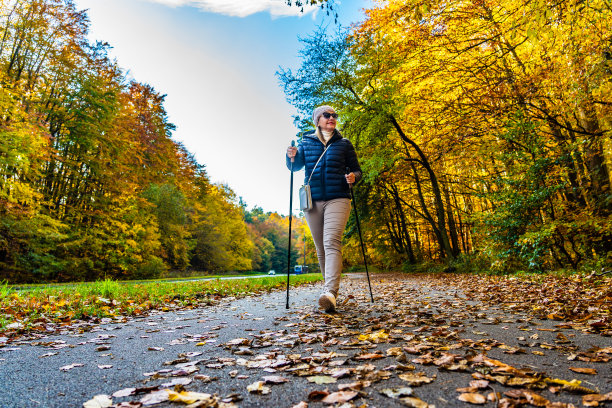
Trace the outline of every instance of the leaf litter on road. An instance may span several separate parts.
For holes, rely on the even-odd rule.
[[[600,335],[610,333],[602,307],[591,309],[589,318],[576,311],[570,313],[535,296],[561,297],[549,282],[538,288],[518,280],[498,278],[457,275],[380,278],[376,286],[379,295],[375,304],[370,304],[360,287],[350,284],[343,289],[349,296],[342,303],[341,314],[333,315],[317,313],[307,307],[274,319],[272,327],[250,331],[219,344],[218,355],[211,355],[204,361],[191,361],[192,365],[176,367],[189,362],[177,359],[168,361],[174,370],[156,372],[153,377],[164,378],[174,374],[201,380],[187,385],[206,391],[206,379],[210,379],[215,370],[231,370],[235,379],[240,377],[238,369],[271,374],[287,379],[281,383],[264,379],[245,386],[252,398],[276,392],[274,387],[288,387],[294,381],[306,389],[301,401],[322,401],[337,392],[357,393],[342,403],[339,393],[326,401],[338,398],[338,403],[368,404],[373,398],[392,398],[407,406],[428,407],[437,402],[423,400],[441,376],[453,376],[456,385],[448,388],[459,391],[456,398],[476,405],[492,398],[499,405],[543,404],[569,406],[569,402],[555,401],[581,392],[591,406],[607,402],[605,395],[575,379],[564,376],[560,370],[547,374],[542,366],[535,369],[512,363],[517,356],[530,355],[545,362],[548,357],[531,353],[545,350],[567,361],[583,361],[595,364],[609,361],[612,351],[608,342],[581,351],[574,343],[573,332]],[[491,392],[487,398],[482,392],[491,386],[506,390],[527,390],[504,396]],[[417,395],[398,394],[398,383],[418,387]],[[499,330],[517,332],[514,338],[495,339]],[[516,303],[516,290],[529,289],[522,303]],[[596,292],[591,291],[581,304],[599,300]],[[389,381],[396,387],[379,387],[377,393],[371,386]],[[539,395],[542,390],[552,390],[550,398]],[[353,383],[336,384],[341,377]],[[541,320],[554,322],[543,328]],[[572,280],[565,287],[575,287],[577,283]],[[592,374],[593,368],[576,374]],[[427,290],[434,294],[427,297],[421,294]],[[316,387],[337,387],[338,391]],[[552,305],[555,310],[542,310]],[[568,321],[556,320],[560,315]],[[482,330],[480,324],[491,328]]]

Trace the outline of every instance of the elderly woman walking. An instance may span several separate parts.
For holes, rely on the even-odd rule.
[[[342,266],[341,240],[351,210],[350,185],[360,180],[362,174],[353,145],[349,140],[344,138],[336,128],[338,116],[332,107],[324,105],[316,108],[313,113],[313,121],[316,129],[304,134],[298,147],[288,147],[286,157],[287,166],[295,171],[305,168],[305,183],[310,184],[313,204],[313,208],[305,212],[305,217],[313,238],[321,271],[325,280],[324,292],[319,297],[318,305],[327,312],[334,312],[339,291]],[[295,160],[292,167],[291,159]]]

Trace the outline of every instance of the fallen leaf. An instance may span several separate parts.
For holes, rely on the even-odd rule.
[[[168,388],[173,387],[176,385],[187,385],[191,384],[193,380],[189,378],[176,378],[174,379],[173,379],[169,382],[161,384],[162,387],[164,387]]]
[[[473,404],[485,404],[486,402],[486,398],[484,395],[477,393],[462,393],[464,394],[460,394],[457,398],[461,401],[466,402]]]
[[[125,397],[130,396],[135,394],[136,389],[134,388],[124,388],[126,389],[119,390],[112,394],[112,397],[117,398]]]
[[[435,406],[431,405],[420,399],[415,397],[406,397],[400,399],[403,405],[404,405],[411,408],[435,408]]]
[[[474,381],[470,381],[470,386],[473,387],[483,389],[488,387],[489,383],[489,381],[487,380],[472,380]]]
[[[112,399],[107,395],[96,395],[90,400],[84,403],[83,404],[83,408],[107,408],[112,406]]]
[[[404,352],[402,348],[400,347],[393,347],[386,350],[386,355],[389,356],[400,356],[404,355]]]
[[[510,377],[505,383],[505,385],[514,386],[524,386],[532,384],[534,384],[540,381],[538,378],[528,377]]]
[[[411,386],[421,386],[421,385],[430,383],[435,380],[433,379],[435,378],[430,378],[425,375],[424,373],[420,372],[415,374],[408,373],[404,374],[400,374],[398,377],[404,381],[408,382]]]
[[[377,332],[368,334],[361,335],[357,338],[361,341],[369,341],[374,343],[378,343],[386,341],[389,337],[389,335],[384,329]]]
[[[584,406],[591,407],[595,407],[599,406],[599,403],[602,402],[612,401],[612,392],[611,392],[604,395],[600,394],[592,394],[584,395],[582,398],[582,403]]]
[[[358,360],[371,360],[384,358],[386,357],[382,354],[378,353],[364,353],[366,354],[357,355],[353,357],[353,359]]]
[[[570,370],[577,373],[588,374],[593,375],[597,375],[597,370],[593,368],[572,367],[569,367],[569,371]]]
[[[349,401],[357,396],[359,392],[351,391],[339,391],[330,394],[323,398],[321,402],[329,404],[343,403]]]
[[[98,365],[97,367],[100,369],[109,369],[113,367],[113,365]]]
[[[387,397],[396,399],[398,398],[411,396],[413,392],[412,388],[407,387],[403,387],[401,388],[388,388],[380,390],[379,392]]]
[[[151,351],[164,351],[164,348],[162,347],[148,347],[148,350]]]
[[[218,378],[209,376],[208,375],[198,374],[197,376],[196,374],[193,378],[201,381],[205,383],[208,383],[212,381],[218,380]]]
[[[256,382],[251,384],[247,386],[247,390],[251,393],[258,393],[263,395],[267,394],[271,392],[271,390],[269,387],[265,386],[265,382],[263,381],[258,381]]]
[[[349,390],[358,391],[370,386],[371,385],[371,381],[359,381],[355,382],[342,384],[338,384],[338,389],[341,391],[345,390]]]
[[[114,408],[140,408],[144,405],[141,402],[137,401],[131,401],[127,402],[122,402],[114,406]]]
[[[310,392],[308,396],[308,399],[312,401],[319,401],[321,400],[328,395],[329,395],[329,392],[328,391],[324,391],[317,390]]]
[[[84,365],[80,363],[74,363],[69,365],[68,365],[58,368],[62,371],[67,371],[72,369],[76,367],[81,367]]]
[[[165,390],[160,390],[148,394],[143,397],[140,401],[142,405],[146,406],[158,404],[169,400],[169,395],[167,391]]]
[[[216,402],[216,398],[211,395],[206,393],[192,392],[185,391],[177,392],[170,390],[164,390],[167,392],[169,400],[175,402],[181,402],[186,404],[205,403],[211,405]]]
[[[289,381],[288,379],[280,376],[265,376],[264,375],[263,380],[266,384],[280,384],[285,383]]]
[[[550,403],[550,401],[549,400],[534,392],[528,391],[526,390],[522,393],[525,398],[529,403],[529,404],[533,405],[537,407],[548,407]]]
[[[569,381],[558,379],[545,378],[544,381],[549,384],[562,385],[563,389],[568,391],[573,392],[585,394],[596,394],[597,392],[581,385],[581,381],[574,379]]]
[[[321,384],[325,384],[336,383],[337,379],[333,377],[329,376],[311,376],[306,379],[310,382],[312,382],[320,385]]]

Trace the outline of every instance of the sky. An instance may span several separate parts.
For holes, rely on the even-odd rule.
[[[111,54],[131,79],[149,84],[166,96],[165,105],[170,122],[177,126],[172,139],[183,143],[200,164],[204,164],[212,182],[228,184],[246,203],[248,209],[258,206],[267,211],[289,214],[290,173],[283,158],[287,147],[298,132],[291,117],[297,112],[287,101],[275,75],[279,67],[297,69],[300,64],[298,53],[302,46],[297,38],[309,36],[321,24],[335,30],[334,19],[316,7],[308,8],[302,14],[296,7],[288,7],[283,0],[75,0],[78,9],[87,9],[90,21],[90,39],[108,42],[113,47]],[[339,23],[345,26],[363,19],[363,10],[371,4],[371,0],[345,0],[338,5]],[[297,189],[303,182],[304,174],[295,172],[293,210],[297,215]]]

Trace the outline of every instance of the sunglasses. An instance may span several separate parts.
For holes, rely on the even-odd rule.
[[[336,119],[338,118],[338,114],[336,113],[323,112],[322,115],[325,119],[330,119],[330,117]]]

